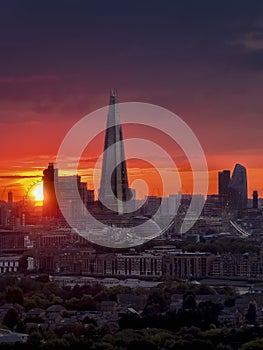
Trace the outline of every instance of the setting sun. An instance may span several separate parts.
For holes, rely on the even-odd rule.
[[[42,181],[38,183],[34,186],[34,187],[32,191],[32,196],[37,204],[40,205],[41,205],[44,199],[43,190],[43,183]]]

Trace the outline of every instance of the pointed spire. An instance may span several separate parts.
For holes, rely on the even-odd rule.
[[[113,89],[111,89],[110,96],[110,105],[117,104],[118,102],[117,93],[117,89],[115,88]]]
[[[120,214],[122,213],[125,205],[123,201],[130,199],[130,191],[128,185],[128,179],[125,156],[122,129],[119,119],[117,91],[116,89],[112,89],[110,95],[110,103],[107,121],[107,127],[105,135],[103,160],[101,181],[99,195],[99,200],[103,203],[110,206],[112,210]],[[110,169],[114,169],[113,173],[111,173]],[[110,152],[106,151],[110,148]]]

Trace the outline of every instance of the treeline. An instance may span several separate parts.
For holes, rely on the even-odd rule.
[[[198,349],[207,350],[258,350],[263,348],[263,331],[261,327],[245,328],[237,330],[224,328],[220,329],[211,329],[203,331],[197,327],[185,327],[176,332],[156,328],[140,329],[126,329],[111,333],[107,325],[97,328],[91,324],[86,327],[65,327],[58,330],[50,330],[42,332],[36,329],[30,333],[27,343],[21,344],[0,344],[0,350],[76,350],[132,350],[136,349],[151,350],[194,350]]]
[[[97,304],[104,300],[108,300],[117,301],[117,295],[121,293],[127,293],[138,294],[147,292],[142,288],[132,288],[124,286],[120,286],[109,288],[107,288],[101,284],[86,285],[82,286],[76,285],[74,287],[62,286],[55,282],[50,281],[49,276],[45,274],[41,274],[35,278],[27,277],[17,277],[9,275],[0,278],[0,305],[6,303],[19,304],[23,306],[26,312],[31,309],[36,307],[45,309],[52,305],[59,304],[70,310],[96,310],[99,306]]]
[[[49,276],[45,274],[41,274],[34,278],[28,277],[16,277],[12,275],[6,275],[0,278],[0,305],[6,303],[19,304],[23,306],[26,312],[31,309],[36,307],[45,309],[54,304],[59,304],[70,310],[98,310],[100,301],[117,301],[117,294],[124,294],[145,295],[147,298],[150,294],[149,289],[139,287],[133,288],[126,286],[116,286],[108,288],[103,285],[98,283],[90,285],[89,284],[81,286],[77,285],[73,287],[65,286],[60,286],[58,283],[50,281]],[[226,286],[225,288],[217,287],[212,287],[202,284],[195,284],[176,281],[167,277],[159,286],[150,290],[151,292],[156,291],[161,295],[166,296],[167,300],[170,300],[172,294],[182,294],[191,291],[197,295],[218,294],[223,294],[234,295],[234,289]]]
[[[196,242],[196,243],[184,241],[175,243],[176,246],[184,251],[195,252],[197,251],[202,252],[208,252],[216,255],[217,253],[221,254],[223,253],[242,254],[247,252],[251,253],[260,254],[260,245],[255,241],[250,240],[250,241],[237,238],[229,237],[225,237],[222,239],[216,238],[215,240],[211,240],[207,241],[203,238],[200,239],[200,242]]]
[[[218,317],[223,307],[232,306],[236,297],[232,288],[228,287],[222,288],[176,282],[171,280],[166,281],[157,287],[152,289],[121,287],[106,288],[102,285],[66,287],[61,287],[57,284],[50,281],[48,275],[41,275],[33,279],[29,277],[16,278],[12,276],[0,277],[1,303],[18,303],[28,310],[33,307],[40,307],[45,308],[53,304],[62,304],[68,309],[91,310],[96,309],[101,300],[116,300],[119,293],[143,294],[146,298],[146,303],[141,313],[130,310],[121,315],[119,321],[119,331],[114,331],[106,324],[99,327],[92,319],[86,318],[84,322],[68,326],[62,326],[52,329],[43,330],[38,322],[30,328],[28,342],[23,344],[0,344],[0,349],[19,350],[30,349],[34,350],[71,349],[112,350],[117,349],[124,350],[141,349],[148,350],[183,349],[236,350],[261,349],[263,344],[263,329],[253,322],[253,309],[247,313],[247,323],[243,328],[237,329],[220,328]],[[196,302],[196,294],[206,295],[219,293],[228,295],[223,304],[209,301]],[[23,321],[13,315],[9,315],[9,328],[23,333]],[[178,309],[173,308],[171,303],[173,295],[179,293],[183,295],[182,304]]]

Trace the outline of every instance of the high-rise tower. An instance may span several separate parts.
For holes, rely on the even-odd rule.
[[[112,89],[110,96],[110,101],[107,119],[107,126],[105,135],[102,171],[99,194],[99,202],[105,207],[118,214],[123,214],[125,211],[125,201],[129,200],[132,195],[128,186],[128,180],[123,140],[122,129],[120,122],[118,106],[117,91]]]
[[[229,192],[229,188],[228,188],[230,180],[230,170],[223,170],[218,173],[218,194],[221,196],[228,196]]]
[[[52,217],[56,218],[58,215],[58,205],[55,190],[55,181],[57,181],[58,177],[58,169],[54,168],[54,164],[53,163],[49,163],[48,168],[43,171],[43,190],[44,194],[43,209],[43,216],[48,217]]]
[[[219,172],[218,173],[218,193],[219,197],[222,207],[223,208],[227,207],[229,203],[229,192],[230,174],[230,170],[224,170]]]
[[[232,209],[242,210],[243,209],[247,208],[248,195],[247,194],[247,181],[246,168],[240,164],[236,164],[229,185],[229,191],[230,205]]]

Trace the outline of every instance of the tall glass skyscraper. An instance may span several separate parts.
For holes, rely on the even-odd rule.
[[[247,177],[246,168],[240,164],[236,164],[229,184],[229,192],[230,206],[232,209],[241,210],[247,208],[248,195],[247,194]]]
[[[117,95],[117,91],[112,89],[110,96],[110,102],[107,120],[107,127],[105,135],[103,160],[101,182],[100,181],[99,199],[100,203],[112,211],[118,214],[123,214],[125,211],[125,202],[131,198],[131,192],[128,185],[128,180],[123,140],[122,129],[120,122],[119,115]]]

